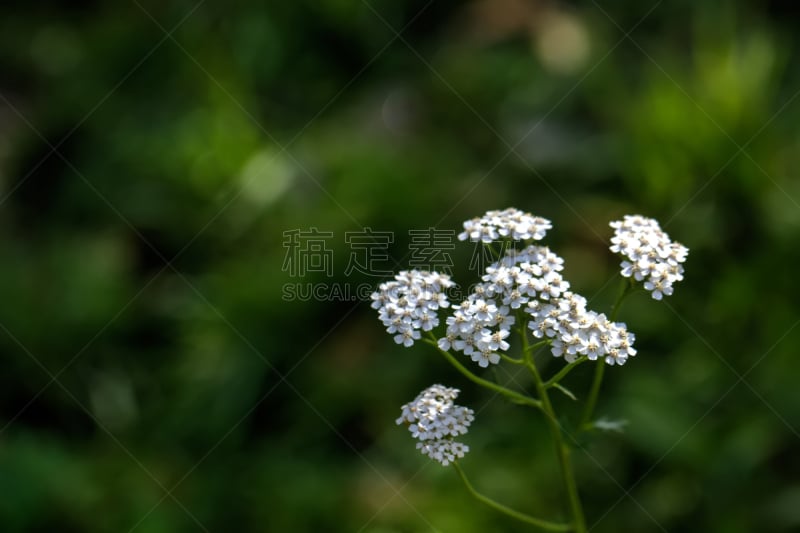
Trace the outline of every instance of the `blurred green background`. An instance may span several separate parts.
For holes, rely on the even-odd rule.
[[[639,355],[623,368],[610,368],[597,414],[628,421],[624,434],[598,434],[574,449],[580,486],[592,531],[800,531],[800,423],[797,265],[800,260],[800,59],[796,34],[800,14],[794,2],[593,1],[564,3],[533,0],[357,0],[80,2],[3,2],[0,12],[0,315],[0,531],[372,531],[519,531],[521,527],[471,500],[454,473],[419,455],[405,429],[394,425],[400,406],[434,381],[462,388],[460,402],[478,410],[463,466],[479,489],[522,510],[555,518],[564,514],[557,468],[542,418],[474,388],[427,347],[397,348],[365,302],[339,298],[285,299],[285,283],[376,286],[382,276],[345,272],[352,253],[344,234],[366,228],[394,233],[385,270],[403,269],[409,262],[409,229],[460,229],[461,220],[511,205],[554,221],[546,243],[566,258],[566,278],[600,310],[607,310],[618,285],[617,260],[607,251],[608,221],[630,212],[656,217],[672,237],[691,248],[685,280],[665,303],[638,294],[620,315],[637,335]],[[330,273],[287,271],[286,231],[329,231]],[[478,274],[467,267],[473,247],[462,243],[451,252],[456,280],[468,285]],[[585,365],[567,380],[578,395],[585,395],[592,369]],[[510,370],[499,370],[499,379],[529,385]]]

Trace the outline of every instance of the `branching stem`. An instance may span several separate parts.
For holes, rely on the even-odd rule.
[[[424,341],[433,346],[463,375],[473,382],[483,387],[496,392],[507,397],[515,403],[532,406],[538,409],[542,409],[542,402],[493,382],[482,378],[474,374],[461,364],[449,351],[443,350],[439,347],[435,337],[431,332]]]
[[[480,493],[474,488],[457,462],[453,462],[452,465],[459,475],[468,490],[476,499],[502,513],[521,521],[531,524],[547,531],[555,531],[559,532],[572,531],[573,529],[570,524],[559,523],[537,518],[510,508]]]

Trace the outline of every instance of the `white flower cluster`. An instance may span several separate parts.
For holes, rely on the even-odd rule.
[[[412,270],[398,273],[394,280],[382,283],[377,291],[370,296],[373,301],[371,307],[379,311],[379,318],[397,343],[409,347],[421,337],[420,331],[430,331],[440,323],[436,312],[441,308],[447,308],[449,304],[444,290],[454,285],[449,276],[435,272]]]
[[[563,356],[567,362],[573,362],[581,356],[585,356],[590,360],[604,359],[609,364],[624,364],[629,356],[633,356],[637,353],[633,346],[634,334],[627,331],[626,324],[609,321],[605,315],[586,309],[586,298],[571,292],[565,292],[560,296],[545,302],[538,300],[533,300],[528,303],[526,311],[533,318],[527,323],[536,338],[552,338],[551,353],[557,357]]]
[[[413,401],[402,406],[402,413],[396,424],[406,424],[413,437],[419,440],[416,446],[422,453],[446,466],[457,458],[462,458],[469,450],[468,445],[455,441],[454,437],[466,434],[470,425],[474,419],[474,412],[466,407],[455,405],[454,402],[460,390],[435,384],[422,391]]]
[[[672,283],[682,280],[684,271],[682,264],[688,255],[688,248],[676,242],[672,242],[667,234],[663,232],[656,220],[637,215],[626,215],[623,220],[610,222],[610,226],[615,230],[610,250],[625,257],[621,264],[621,272],[624,277],[632,277],[637,281],[644,281],[644,288],[649,291],[654,299],[661,300],[664,295],[670,296],[673,292]]]
[[[445,336],[438,339],[439,349],[464,353],[483,368],[501,361],[501,353],[509,349],[508,338],[520,309],[530,317],[526,325],[537,339],[549,340],[551,353],[571,363],[581,357],[621,365],[637,353],[633,346],[634,338],[624,323],[611,321],[603,314],[586,309],[586,299],[570,290],[570,284],[561,276],[564,260],[546,247],[530,245],[521,250],[510,248],[503,257],[489,266],[471,294],[447,317]],[[673,293],[672,284],[683,278],[683,264],[689,251],[681,244],[672,242],[655,220],[636,215],[628,215],[610,224],[615,230],[610,251],[623,255],[622,275],[642,282],[656,300]],[[396,342],[408,347],[421,338],[421,331],[430,331],[439,325],[438,310],[450,306],[444,291],[454,285],[449,276],[433,272],[412,270],[399,273],[394,280],[382,284],[372,296],[372,307],[379,311],[379,317]],[[483,216],[465,222],[459,239],[487,243],[497,239],[540,240],[551,227],[551,221],[511,208],[500,211],[489,211]]]
[[[569,284],[560,274],[564,260],[546,247],[530,246],[521,251],[511,250],[499,261],[489,266],[473,293],[455,309],[453,315],[446,319],[446,336],[438,340],[439,349],[463,352],[483,368],[501,361],[500,351],[508,351],[509,345],[506,340],[515,321],[512,310],[523,308],[531,317],[527,326],[537,338],[552,339],[551,352],[556,357],[564,356],[569,363],[584,355],[591,360],[603,359],[610,364],[624,364],[629,356],[635,355],[636,351],[633,347],[634,335],[628,332],[624,323],[612,323],[604,315],[586,309],[586,298],[569,291]]]
[[[563,269],[563,259],[553,253],[547,247],[529,246],[521,251],[511,250],[499,261],[490,265],[470,296],[455,309],[453,315],[447,318],[446,336],[439,339],[438,346],[443,350],[453,349],[469,356],[482,367],[499,363],[501,358],[498,351],[505,351],[510,347],[506,340],[515,321],[512,311],[520,308],[536,297],[546,300],[557,297],[570,287],[558,272]]]
[[[547,231],[553,227],[549,220],[526,213],[514,208],[508,208],[503,210],[490,210],[482,217],[477,217],[463,223],[464,231],[458,235],[459,240],[469,240],[475,242],[489,243],[502,238],[510,238],[514,240],[539,240],[543,239]]]

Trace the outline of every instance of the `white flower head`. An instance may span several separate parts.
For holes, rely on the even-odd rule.
[[[458,235],[459,240],[469,240],[475,242],[489,243],[504,238],[523,241],[543,239],[546,233],[553,226],[549,220],[526,213],[514,208],[508,208],[503,210],[491,210],[481,217],[471,219],[463,223],[464,231]]]
[[[681,264],[685,262],[689,249],[679,243],[671,241],[669,237],[660,227],[656,220],[638,215],[625,215],[622,221],[613,221],[609,224],[615,230],[611,242],[610,250],[624,258],[621,264],[621,274],[643,283],[644,288],[649,291],[654,299],[659,300],[672,294],[674,283],[683,279],[684,268]]]
[[[569,364],[582,356],[592,361],[604,361],[609,364],[623,365],[629,356],[633,357],[637,353],[633,347],[634,335],[628,332],[624,323],[610,322],[603,313],[597,313],[586,308],[587,299],[577,294],[567,291],[556,297],[550,297],[546,300],[531,300],[524,310],[532,317],[528,322],[528,328],[532,330],[534,336],[541,339],[551,339],[550,349],[553,357],[563,357]]]
[[[378,311],[379,317],[389,334],[393,334],[396,343],[409,347],[421,338],[420,331],[432,331],[439,323],[438,310],[450,306],[444,290],[455,285],[447,275],[434,272],[413,270],[399,272],[393,281],[383,282],[371,296],[372,302],[371,306]]]
[[[500,353],[511,348],[507,339],[516,320],[515,312],[528,306],[542,306],[542,314],[527,324],[537,338],[553,337],[559,314],[554,302],[560,301],[560,296],[569,294],[569,283],[563,279],[559,272],[563,269],[563,260],[546,247],[530,245],[520,250],[509,249],[504,256],[487,267],[481,279],[467,299],[454,309],[453,315],[447,319],[446,336],[439,339],[439,348],[462,352],[481,367],[497,364],[502,360]]]
[[[414,400],[402,406],[401,416],[396,420],[396,424],[405,424],[414,438],[418,439],[417,448],[424,454],[446,466],[469,451],[469,447],[453,438],[466,434],[474,418],[474,412],[466,407],[455,405],[454,401],[460,390],[435,384],[422,391]]]

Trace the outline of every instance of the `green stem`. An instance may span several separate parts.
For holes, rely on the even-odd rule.
[[[623,285],[617,298],[612,308],[609,319],[613,323],[616,319],[620,309],[623,301],[630,293],[634,291],[634,286],[632,280],[628,278],[623,278]]]
[[[457,462],[453,462],[452,464],[468,490],[476,499],[500,512],[516,519],[533,525],[548,531],[571,531],[572,528],[570,524],[557,523],[542,519],[536,518],[508,507],[476,491]]]
[[[525,364],[523,360],[509,356],[506,355],[502,353],[499,353],[501,359],[510,363],[518,365],[523,365]]]
[[[540,341],[531,345],[527,345],[522,349],[526,352],[533,351],[543,347],[553,342],[549,339],[544,340]],[[519,330],[521,335],[525,335],[526,333],[524,327]]]
[[[603,379],[606,364],[604,360],[599,360],[596,365],[594,377],[582,419],[579,427],[583,430],[591,429],[592,425],[591,420],[593,416]],[[623,278],[623,284],[609,316],[609,321],[614,322],[618,314],[624,299],[633,291],[634,287],[633,282],[627,278]]]
[[[556,374],[551,378],[547,381],[544,384],[546,388],[551,388],[558,384],[569,372],[576,367],[584,362],[588,360],[586,356],[582,356],[567,365],[566,365]]]
[[[579,427],[583,430],[592,429],[591,419],[596,405],[604,374],[604,370],[606,365],[604,361],[600,360],[596,364],[595,372],[592,384],[581,422]]]
[[[522,330],[523,352],[526,364],[532,375],[542,406],[543,411],[554,440],[555,449],[558,459],[563,480],[568,496],[570,509],[573,519],[573,525],[575,533],[586,533],[587,529],[571,463],[569,449],[564,441],[562,429],[557,419],[548,395],[547,389],[528,351],[528,339],[526,330]]]
[[[436,348],[457,370],[471,381],[483,387],[494,391],[507,397],[517,403],[527,405],[541,409],[542,407],[542,402],[507,388],[488,380],[482,378],[472,373],[457,360],[450,352],[443,350],[439,347],[435,337],[429,332],[429,339],[422,339]]]

